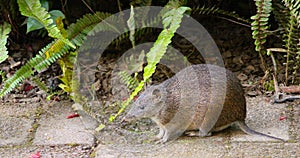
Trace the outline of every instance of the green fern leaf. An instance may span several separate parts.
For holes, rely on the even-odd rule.
[[[33,77],[32,80],[33,81],[35,85],[39,87],[39,89],[44,90],[42,91],[47,92],[48,90],[48,88],[45,83],[44,83],[40,80],[41,79],[37,77]]]
[[[129,98],[123,103],[121,108],[116,115],[111,115],[108,121],[112,121],[124,111],[127,106],[138,93],[140,91],[141,91],[144,85],[149,79],[155,71],[156,67],[157,64],[166,52],[168,46],[171,42],[171,40],[174,35],[176,31],[180,26],[181,21],[184,14],[187,10],[191,9],[187,7],[178,7],[180,8],[175,8],[167,11],[167,12],[163,12],[165,11],[166,10],[162,10],[163,14],[163,23],[164,29],[159,35],[153,46],[150,50],[146,55],[148,63],[144,69],[143,80],[142,80],[131,94]]]
[[[33,18],[42,24],[47,30],[49,34],[49,36],[55,38],[60,39],[64,42],[71,46],[73,48],[75,48],[75,45],[71,43],[68,39],[64,38],[59,30],[56,26],[54,22],[51,18],[51,15],[47,12],[45,8],[42,7],[40,1],[38,0],[18,0],[17,3],[18,1],[19,8],[22,15]]]
[[[6,78],[6,74],[2,71],[0,69],[0,75],[2,78],[1,77],[3,83],[3,80],[5,83]]]
[[[0,92],[0,98],[7,94],[21,82],[25,79],[31,77],[35,71],[40,72],[44,70],[63,56],[68,53],[71,48],[67,45],[61,39],[56,39],[41,50],[38,55],[31,59],[24,65],[19,69],[17,70],[15,74],[8,79],[3,83],[4,85]],[[76,44],[76,46],[81,46],[88,32],[89,32],[103,19],[110,15],[108,14],[99,12],[93,15],[89,14],[85,15],[83,18],[79,19],[76,23],[69,26],[67,30],[68,34],[68,38],[70,39],[72,43]],[[51,54],[48,58],[46,54]],[[103,27],[102,30],[106,30]]]
[[[218,8],[214,6],[210,7],[202,6],[199,6],[192,8],[192,14],[207,15],[212,15],[225,20],[234,21],[230,19],[228,19],[225,17],[233,18],[241,22],[234,22],[243,25],[252,23],[247,19],[242,18],[237,14],[233,12],[229,12]]]
[[[268,23],[269,17],[272,10],[272,1],[270,0],[255,0],[256,2],[257,10],[257,14],[251,17],[252,20],[254,20],[251,24],[252,27],[250,28],[253,30],[252,35],[253,39],[255,39],[255,50],[263,54],[266,53],[266,50],[263,45],[266,41],[267,33],[268,27],[269,29]]]
[[[8,58],[8,54],[6,46],[8,35],[10,33],[11,29],[10,25],[8,23],[4,22],[4,24],[0,26],[0,63],[1,63]]]

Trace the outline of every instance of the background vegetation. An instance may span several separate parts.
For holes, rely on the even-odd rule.
[[[161,1],[141,0],[131,1],[109,0],[110,1],[74,0],[70,1],[62,0],[60,2],[49,0],[27,0],[7,1],[3,0],[0,4],[2,18],[0,30],[1,35],[0,48],[0,63],[8,62],[10,56],[22,49],[33,53],[34,55],[30,57],[13,73],[6,71],[0,71],[1,79],[1,84],[0,97],[3,97],[11,92],[25,80],[30,80],[46,92],[50,96],[57,93],[61,94],[67,92],[74,101],[84,101],[84,98],[76,93],[79,83],[72,79],[73,67],[78,51],[89,31],[105,18],[110,16],[117,12],[133,7],[153,5],[167,7],[171,8],[170,12],[162,13],[162,19],[172,18],[172,22],[163,20],[164,29],[159,31],[158,39],[154,43],[164,43],[161,45],[154,45],[150,52],[146,52],[148,64],[144,68],[143,80],[138,84],[133,82],[133,76],[127,74],[123,74],[124,82],[133,83],[136,87],[129,99],[122,109],[130,102],[152,75],[156,68],[157,63],[164,54],[180,23],[183,14],[189,14],[192,16],[204,16],[217,18],[229,21],[244,26],[251,26],[253,41],[255,45],[255,49],[259,55],[262,71],[266,73],[272,71],[276,79],[278,71],[277,65],[285,65],[285,80],[280,80],[285,84],[299,84],[300,44],[300,1],[296,0],[228,0],[216,0],[190,1],[186,0],[178,1]],[[53,89],[38,75],[45,71],[52,65],[58,63],[61,69],[59,78],[60,82],[59,86],[61,90]],[[149,36],[153,32],[158,32],[154,29],[129,31],[114,41],[112,45],[120,48],[123,42],[129,41],[133,47],[136,42],[135,40],[145,36]],[[108,25],[98,29],[98,31],[111,31]],[[269,67],[266,58],[270,58],[273,66]],[[40,43],[36,48],[32,49],[32,43]],[[134,28],[134,21],[127,20],[132,23],[131,27]],[[285,60],[279,60],[278,56]],[[279,52],[280,55],[273,55]]]

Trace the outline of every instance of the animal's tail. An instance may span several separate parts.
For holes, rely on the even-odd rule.
[[[238,121],[236,122],[240,129],[244,132],[248,134],[257,135],[263,136],[274,139],[282,141],[286,141],[283,139],[279,138],[265,134],[255,131],[248,127],[244,121]]]

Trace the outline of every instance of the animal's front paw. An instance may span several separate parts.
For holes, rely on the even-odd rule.
[[[164,135],[163,136],[159,138],[160,137],[156,137],[157,140],[156,140],[155,144],[162,144],[167,142],[170,138],[169,134],[168,133],[164,133]]]
[[[154,143],[157,144],[163,144],[167,142],[169,140],[167,139],[163,138],[158,140]]]

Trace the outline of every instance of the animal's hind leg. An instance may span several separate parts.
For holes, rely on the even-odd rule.
[[[185,132],[186,135],[191,136],[197,136],[202,137],[211,136],[211,132],[207,132],[201,131],[199,128],[199,131],[189,131]]]

